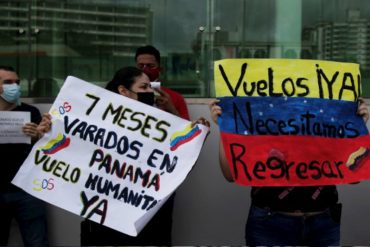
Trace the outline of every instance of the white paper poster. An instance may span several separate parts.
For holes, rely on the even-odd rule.
[[[22,128],[24,124],[30,122],[30,112],[4,111],[0,111],[0,143],[24,143],[31,144],[31,137],[30,137],[23,133]]]
[[[191,126],[191,122],[128,98],[111,92],[73,77],[68,77],[63,86],[50,111],[52,118],[52,130],[34,145],[33,149],[12,182],[36,197],[81,216],[92,220],[135,237],[165,201],[184,180],[196,161],[209,130],[206,126],[200,125]]]

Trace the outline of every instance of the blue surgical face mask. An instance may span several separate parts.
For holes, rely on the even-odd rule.
[[[0,96],[6,101],[10,103],[18,103],[21,93],[19,84],[13,83],[11,84],[3,84],[3,91],[1,95]]]

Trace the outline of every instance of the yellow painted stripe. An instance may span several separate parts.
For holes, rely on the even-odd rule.
[[[172,140],[179,136],[183,136],[191,131],[192,128],[190,123],[189,125],[185,127],[186,128],[182,130],[174,133],[173,134],[170,139]]]
[[[317,60],[289,59],[223,59],[215,62],[214,67],[215,93],[217,97],[232,96],[274,96],[303,97],[346,100],[354,102],[361,93],[361,81],[359,65],[354,63],[337,62]],[[245,68],[245,74],[242,73],[243,67]],[[227,86],[229,81],[230,87]],[[238,87],[238,80],[240,83]]]
[[[55,138],[51,140],[42,147],[39,148],[43,149],[47,149],[45,150],[49,149],[55,144],[59,142],[63,139],[63,134],[61,133],[59,133],[56,138]]]

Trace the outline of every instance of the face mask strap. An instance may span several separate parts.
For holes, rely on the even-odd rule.
[[[137,95],[138,95],[138,93],[133,91],[129,89],[126,89],[129,91]]]

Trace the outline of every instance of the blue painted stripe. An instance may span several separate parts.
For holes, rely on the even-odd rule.
[[[222,109],[222,114],[219,120],[219,125],[222,132],[246,135],[297,135],[318,136],[336,138],[353,138],[359,136],[368,135],[368,130],[362,118],[356,114],[358,103],[354,102],[313,98],[285,97],[222,97],[219,104]]]

